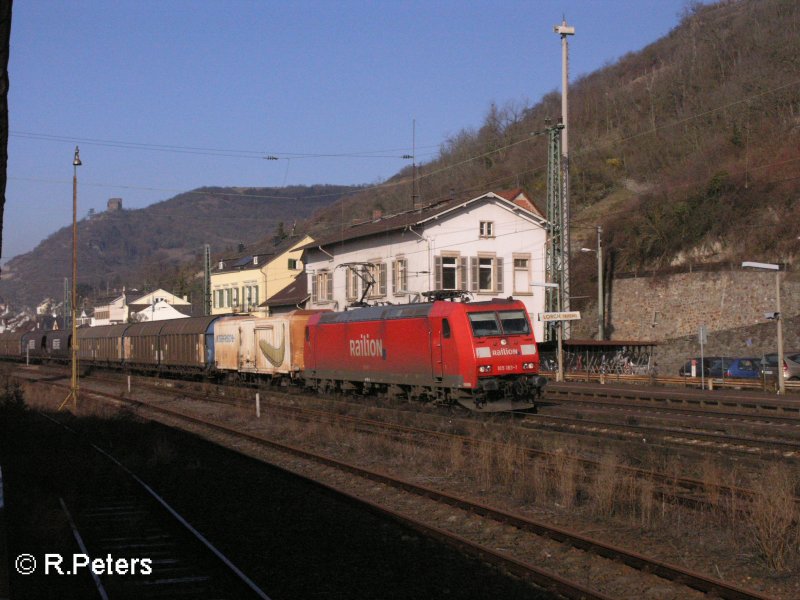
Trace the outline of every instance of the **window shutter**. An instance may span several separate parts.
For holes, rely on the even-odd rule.
[[[387,266],[385,262],[380,264],[379,283],[379,291],[381,296],[385,296],[387,292]]]
[[[392,263],[392,283],[393,293],[396,294],[400,288],[399,281],[398,261],[394,260]]]
[[[463,290],[468,289],[467,286],[468,281],[467,276],[467,257],[458,257],[459,273],[459,280],[457,283],[457,288]]]
[[[318,300],[318,283],[317,281],[318,275],[314,274],[316,275],[311,276],[312,288],[312,301],[316,303]]]
[[[326,287],[326,300],[333,300],[333,277],[331,272],[328,271],[326,279],[327,286]]]
[[[442,260],[441,256],[435,256],[434,259],[434,272],[435,270],[434,279],[434,286],[435,290],[442,290]]]
[[[471,279],[470,283],[469,290],[473,292],[477,292],[479,279],[478,268],[479,265],[477,257],[469,257],[470,265],[470,271]]]
[[[504,286],[503,275],[503,268],[504,260],[502,257],[498,257],[495,259],[496,281],[496,291],[499,293],[503,293]]]

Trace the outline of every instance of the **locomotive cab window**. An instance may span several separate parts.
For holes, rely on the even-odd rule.
[[[481,313],[470,313],[468,316],[475,337],[481,337],[501,334],[500,325],[494,312],[485,312]]]
[[[513,335],[517,334],[526,335],[530,333],[528,322],[523,311],[502,311],[498,313],[502,326],[503,332],[508,335]]]

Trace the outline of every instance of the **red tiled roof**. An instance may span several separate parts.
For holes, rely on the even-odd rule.
[[[514,189],[497,192],[498,195],[509,201],[535,214],[544,218],[544,214],[525,194],[523,188],[516,188]]]

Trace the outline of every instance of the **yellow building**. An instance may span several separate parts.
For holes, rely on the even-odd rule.
[[[225,314],[240,314],[267,315],[269,309],[259,306],[295,281],[297,277],[303,273],[303,265],[301,261],[302,247],[314,241],[309,235],[302,238],[293,237],[274,247],[262,247],[249,252],[242,248],[237,256],[219,260],[211,272],[212,315]]]

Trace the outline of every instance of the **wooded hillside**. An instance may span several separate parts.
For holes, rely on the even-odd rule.
[[[741,0],[689,7],[679,25],[666,37],[570,84],[570,137],[573,264],[572,291],[576,296],[594,293],[595,257],[576,250],[594,242],[595,226],[602,225],[609,274],[635,270],[661,271],[699,264],[720,266],[743,259],[792,263],[800,245],[800,3],[795,0]],[[271,236],[281,220],[287,227],[316,211],[308,221],[298,224],[298,232],[320,233],[346,229],[356,219],[368,219],[376,208],[388,213],[411,209],[413,171],[410,165],[382,185],[357,188],[325,186],[271,190],[197,190],[141,211],[128,211],[81,223],[80,282],[89,291],[117,285],[163,285],[180,293],[186,279],[200,269],[200,248],[209,242],[215,252]],[[437,159],[417,167],[418,205],[454,197],[467,199],[486,192],[521,187],[544,209],[546,189],[546,136],[532,135],[560,116],[560,92],[552,91],[531,107],[509,104],[489,107],[482,126],[464,130],[442,144]],[[44,241],[34,252],[7,264],[12,280],[0,283],[0,296],[30,303],[62,292],[71,240],[67,227]]]
[[[264,239],[275,234],[280,225],[289,233],[295,221],[301,221],[317,210],[352,192],[355,187],[319,185],[278,188],[204,188],[185,193],[143,209],[104,212],[80,221],[78,229],[79,297],[92,299],[104,295],[108,289],[132,287],[142,290],[162,287],[181,295],[200,289],[196,274],[202,267],[203,245],[209,243],[215,256],[236,254],[239,244],[263,243]],[[69,225],[43,240],[32,252],[13,258],[4,268],[0,291],[1,301],[32,306],[49,296],[58,301],[63,300],[64,278],[71,273],[72,231]]]
[[[577,293],[596,268],[593,257],[574,252],[594,240],[595,225],[603,225],[611,270],[663,269],[672,265],[734,261],[743,257],[774,262],[792,260],[798,250],[800,169],[800,4],[794,0],[750,0],[691,6],[673,32],[652,44],[574,82],[570,86],[570,134],[573,264],[573,290]],[[424,204],[454,196],[468,198],[487,191],[523,186],[544,209],[546,189],[546,137],[530,135],[560,116],[560,92],[552,92],[533,106],[491,106],[480,129],[461,131],[441,147],[439,158],[418,168],[419,193]],[[316,217],[324,227],[341,226],[342,219],[367,218],[374,206],[388,212],[411,208],[412,171],[409,167],[381,187],[365,191]]]

